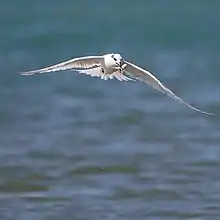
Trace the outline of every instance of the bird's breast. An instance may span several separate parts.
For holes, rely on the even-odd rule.
[[[117,70],[110,68],[105,68],[107,67],[103,68],[104,70],[104,74],[112,74]]]
[[[108,62],[104,62],[103,61],[102,66],[104,70],[104,73],[107,74],[111,74],[116,71],[113,66],[109,63]]]

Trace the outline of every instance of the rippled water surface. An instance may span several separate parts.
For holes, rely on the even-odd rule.
[[[48,0],[31,1],[25,0],[13,0],[0,2],[0,22],[1,26],[0,43],[0,96],[1,100],[0,109],[0,220],[75,219],[101,220],[106,219],[149,219],[156,220],[169,219],[218,220],[220,215],[220,122],[220,58],[219,0],[208,1],[146,0],[132,1]],[[214,117],[199,114],[171,100],[143,83],[121,82],[116,80],[104,81],[97,78],[92,78],[70,71],[27,77],[21,76],[16,72],[39,68],[79,56],[100,54],[118,51],[128,60],[152,71],[170,88],[183,98],[202,110],[214,112]]]

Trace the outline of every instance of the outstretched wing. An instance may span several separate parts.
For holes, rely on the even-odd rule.
[[[128,73],[127,74],[134,78],[135,78],[148,84],[154,88],[170,97],[175,100],[179,102],[196,111],[206,114],[213,115],[213,113],[211,113],[200,110],[186,102],[179,97],[175,94],[169,89],[162,84],[156,77],[149,72],[133,64],[126,61],[123,61],[128,65],[126,65],[124,70]]]
[[[83,69],[96,67],[101,66],[101,63],[103,59],[103,56],[84,56],[86,57],[81,57],[72,59],[61,63],[44,68],[31,71],[23,72],[22,71],[21,75],[31,75],[40,73],[44,73],[58,71],[70,69]]]

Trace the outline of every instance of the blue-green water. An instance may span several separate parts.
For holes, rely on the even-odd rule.
[[[20,0],[3,1],[0,4],[0,65],[1,69],[0,90],[0,220],[77,219],[99,220],[108,219],[150,219],[154,220],[171,219],[218,219],[220,215],[220,49],[220,2],[216,0],[209,1],[151,0],[126,1],[82,0],[40,0],[36,1]],[[211,117],[197,113],[173,101],[144,84],[127,82],[122,83],[116,80],[105,81],[69,71],[30,77],[20,76],[17,72],[39,68],[79,56],[100,54],[118,51],[128,60],[152,71],[170,88],[187,101],[204,110],[214,112],[217,116]]]

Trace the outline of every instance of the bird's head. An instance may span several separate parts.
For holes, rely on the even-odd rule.
[[[106,58],[107,58],[106,61],[106,66],[116,69],[122,69],[122,67],[124,63],[124,61],[121,55],[117,53],[111,53],[113,54],[108,54]]]

